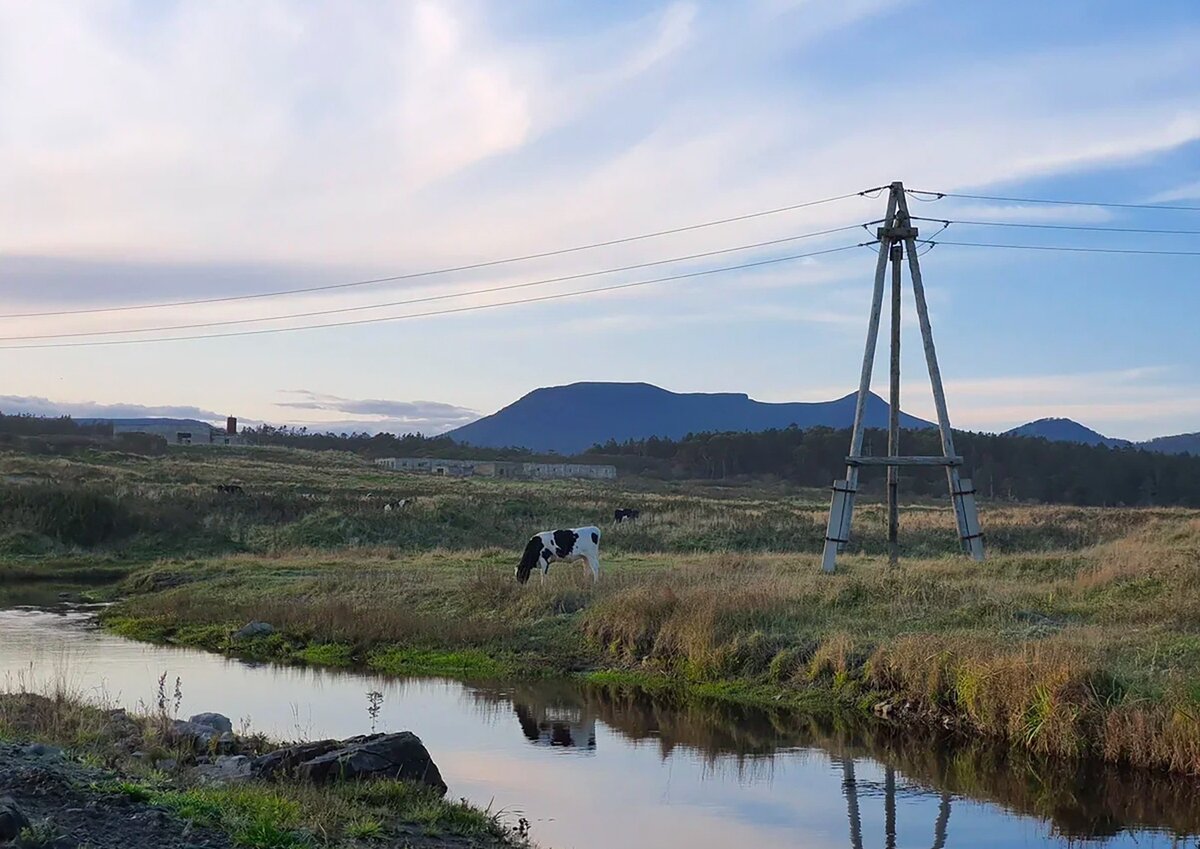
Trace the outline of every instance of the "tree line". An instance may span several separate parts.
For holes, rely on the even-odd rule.
[[[317,432],[265,425],[241,429],[247,444],[351,452],[369,459],[397,456],[473,459],[575,460],[616,465],[622,474],[664,479],[773,479],[799,486],[824,488],[843,475],[850,431],[820,427],[802,430],[796,427],[754,432],[692,433],[680,439],[654,438],[600,444],[573,458],[541,454],[522,448],[482,448],[460,443],[447,436]],[[1200,456],[1162,454],[1131,447],[1115,448],[959,431],[955,433],[956,450],[964,459],[963,476],[971,478],[981,496],[996,499],[1089,505],[1143,505],[1200,507]],[[27,450],[97,447],[106,442],[143,453],[162,453],[130,438],[114,442],[110,423],[81,424],[69,418],[0,414],[0,443]],[[903,468],[900,475],[905,494],[942,496],[947,483],[940,468]],[[902,432],[902,454],[941,455],[940,439],[936,429]],[[863,444],[865,454],[886,454],[887,436],[883,430],[867,430]],[[883,470],[864,469],[859,485],[868,493],[883,493]]]
[[[1039,439],[955,431],[955,449],[964,459],[963,476],[972,479],[979,494],[990,498],[1085,505],[1163,505],[1200,506],[1200,456],[1161,454],[1133,448],[1111,448]],[[660,477],[716,480],[743,477],[771,477],[802,486],[828,487],[834,479],[844,477],[850,430],[793,427],[753,433],[697,433],[678,440],[655,438],[594,446],[585,454],[594,462],[612,462],[624,473]],[[946,492],[945,472],[939,468],[903,468],[900,476],[905,493],[936,495]],[[902,431],[902,454],[940,456],[942,452],[937,430]],[[887,431],[866,430],[863,454],[886,454]],[[884,491],[883,469],[863,469],[860,485],[867,491]]]

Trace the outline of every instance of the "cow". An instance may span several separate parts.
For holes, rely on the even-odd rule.
[[[242,486],[237,484],[220,484],[215,487],[216,491],[223,494],[243,494],[244,490]]]
[[[416,498],[410,497],[406,498],[403,498],[397,501],[385,503],[383,510],[386,513],[403,510],[414,502]]]
[[[515,577],[520,584],[526,583],[534,568],[540,568],[543,583],[551,562],[584,560],[591,570],[594,582],[598,580],[600,564],[598,547],[600,539],[600,529],[592,525],[580,528],[538,532],[528,541],[521,560],[515,570]]]
[[[641,512],[637,509],[619,508],[614,511],[614,523],[618,524],[627,520],[635,520],[639,518]]]

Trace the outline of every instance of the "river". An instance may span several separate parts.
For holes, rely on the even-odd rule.
[[[885,730],[822,725],[788,713],[666,699],[628,688],[609,688],[572,682],[466,682],[433,678],[399,678],[271,664],[253,664],[195,650],[145,645],[100,631],[87,610],[66,606],[0,609],[0,689],[43,689],[63,682],[88,699],[135,709],[154,704],[158,679],[165,674],[169,691],[180,681],[182,716],[214,709],[255,730],[286,739],[341,737],[376,731],[413,730],[424,740],[454,795],[502,812],[511,823],[524,816],[538,844],[556,849],[690,849],[828,847],[1041,847],[1089,844],[1110,847],[1195,847],[1200,826],[1200,786],[1193,782],[1092,766],[1033,763],[988,746],[950,746],[931,739],[902,738]]]

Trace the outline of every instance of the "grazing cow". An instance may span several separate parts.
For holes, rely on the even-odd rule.
[[[243,487],[237,484],[220,484],[215,487],[217,492],[225,494],[243,494],[244,492]]]
[[[640,511],[636,509],[619,508],[614,511],[614,523],[618,524],[626,520],[634,520],[638,519],[640,515]]]
[[[587,526],[582,528],[545,531],[536,534],[528,541],[521,560],[514,573],[519,583],[525,584],[534,568],[540,568],[543,582],[548,571],[550,562],[584,560],[591,570],[594,581],[598,579],[600,563],[598,550],[600,531],[597,527]]]
[[[415,498],[410,497],[401,499],[395,502],[389,502],[385,504],[383,509],[385,513],[389,513],[395,511],[403,510],[413,502]]]

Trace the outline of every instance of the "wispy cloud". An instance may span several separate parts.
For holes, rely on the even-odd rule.
[[[275,402],[277,407],[292,410],[321,411],[361,417],[351,422],[314,422],[331,426],[335,424],[342,428],[369,425],[378,430],[419,430],[430,433],[438,432],[467,423],[479,417],[479,412],[448,403],[425,401],[404,401],[381,399],[354,399],[304,390],[286,390],[283,394],[293,399]]]
[[[1150,196],[1147,202],[1152,203],[1169,203],[1190,200],[1200,200],[1200,179],[1171,189],[1165,190]]]
[[[179,405],[146,405],[134,403],[101,403],[90,401],[58,401],[36,396],[0,395],[0,411],[7,415],[22,414],[41,416],[58,416],[69,415],[75,418],[131,418],[156,417],[198,419],[204,421],[224,421],[225,414],[193,406]]]

